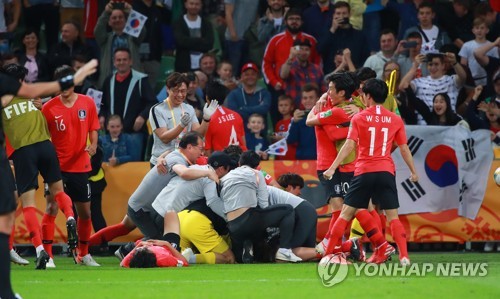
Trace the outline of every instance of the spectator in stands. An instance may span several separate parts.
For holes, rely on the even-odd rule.
[[[227,147],[233,145],[240,147],[242,150],[246,151],[245,130],[245,125],[242,118],[238,113],[223,106],[219,106],[218,108],[212,116],[213,120],[208,127],[205,137],[205,153],[208,157],[213,151],[222,151]],[[227,91],[220,82],[213,80],[207,83],[206,92],[206,100],[209,101],[215,100],[222,102],[226,97]]]
[[[351,52],[351,58],[355,66],[357,67],[361,66],[369,55],[369,49],[366,45],[366,39],[362,32],[353,28],[349,20],[351,14],[350,5],[343,1],[339,1],[334,4],[335,10],[331,25],[325,28],[325,32],[318,44],[318,49],[322,56],[324,64],[323,69],[324,73],[331,73],[334,69],[333,64],[335,53],[339,50],[348,48]]]
[[[315,4],[305,10],[303,14],[303,23],[304,21],[303,30],[304,32],[309,34],[316,38],[316,40],[321,40],[321,35],[325,33],[323,29],[331,25],[334,12],[335,9],[332,3],[334,1],[324,0],[317,0]]]
[[[217,66],[217,78],[216,80],[222,84],[227,90],[228,92],[236,88],[238,88],[237,87],[239,83],[233,75],[233,68],[231,64],[227,61],[221,61]]]
[[[60,23],[59,18],[60,20],[59,7],[58,2],[51,0],[23,0],[24,9],[23,12],[23,18],[25,22],[25,28],[30,28],[39,33],[43,22],[44,23],[46,44],[47,48],[58,43],[58,38]]]
[[[102,1],[84,0],[84,12],[82,25],[84,33],[85,41],[88,46],[91,47],[95,56],[100,58],[100,50],[98,45],[95,39],[94,30],[97,23],[98,18],[102,13],[105,9],[105,6],[109,3],[106,1]]]
[[[405,40],[411,32],[418,32],[422,35],[423,41],[421,51],[422,54],[438,52],[441,47],[446,44],[450,43],[451,41],[447,33],[433,24],[433,20],[435,17],[435,13],[432,4],[428,2],[424,2],[419,5],[418,11],[418,15],[419,25],[414,27],[409,28],[404,34]]]
[[[147,129],[145,123],[148,118],[150,108],[157,102],[147,79],[147,75],[132,68],[133,62],[131,52],[128,48],[116,48],[114,55],[114,66],[118,71],[104,80],[102,89],[103,93],[102,106],[100,113],[101,128],[104,127],[105,118],[115,114],[119,115],[123,120],[123,131],[131,135],[141,154],[147,133]]]
[[[342,50],[338,50],[335,54],[334,59],[334,65],[335,69],[330,73],[324,76],[326,78],[335,73],[349,71],[349,72],[353,72],[357,71],[351,59],[351,51],[347,48]]]
[[[312,83],[317,85],[320,91],[325,91],[322,68],[320,66],[309,61],[311,50],[311,45],[308,39],[303,40],[297,39],[293,42],[293,46],[290,50],[289,59],[281,66],[280,75],[281,79],[283,79],[285,84],[285,93],[293,98],[297,107],[300,105],[301,91],[302,86],[307,83]]]
[[[376,38],[380,36],[381,30],[381,18],[380,13],[384,8],[381,4],[381,0],[373,0],[371,1],[366,1],[367,6],[363,14],[363,24],[362,31],[367,41],[367,46],[371,54],[373,54],[380,50],[379,47],[379,42]]]
[[[284,94],[286,95],[281,95],[278,99],[278,110],[281,115],[281,119],[277,122],[275,126],[274,135],[271,136],[272,142],[276,142],[284,138],[286,139],[289,133],[293,113],[295,109],[295,105],[294,101],[291,96]],[[296,145],[288,145],[288,150],[284,156],[276,156],[275,159],[278,160],[296,160]]]
[[[363,66],[368,67],[375,71],[378,79],[382,78],[383,69],[383,65],[388,61],[394,58],[394,56],[398,54],[396,48],[399,50],[403,50],[401,46],[398,47],[398,42],[396,36],[394,32],[388,29],[381,31],[380,38],[380,51],[368,57]]]
[[[74,89],[75,87],[75,93],[83,94],[87,94],[87,91],[91,88],[97,90],[96,85],[95,87],[95,82],[89,78],[85,78],[80,84],[75,84]],[[71,66],[75,71],[75,72],[79,70],[87,61],[86,57],[85,57],[81,55],[76,55],[72,57]],[[99,114],[100,108],[100,106],[97,107]]]
[[[86,57],[87,61],[93,58],[91,49],[84,43],[82,39],[80,25],[72,21],[66,21],[61,28],[61,42],[58,43],[51,46],[47,56],[49,64],[50,73],[52,74],[55,69],[63,65],[71,65],[72,56],[81,55]]]
[[[213,48],[214,40],[214,32],[210,21],[206,18],[204,18],[199,15],[202,8],[202,0],[185,0],[184,5],[186,10],[186,14],[174,23],[173,26],[176,48],[175,70],[178,72],[185,72],[195,70],[200,68],[200,59],[203,53],[207,52]]]
[[[475,39],[464,43],[459,53],[461,60],[461,64],[469,67],[476,86],[480,85],[485,86],[487,83],[487,74],[485,69],[478,63],[473,54],[475,49],[479,48],[485,44],[492,43],[485,39],[489,29],[488,28],[485,19],[477,18],[474,20],[472,32],[474,33]],[[488,56],[498,58],[499,54],[496,49],[492,49],[486,53]]]
[[[45,54],[39,51],[39,41],[38,34],[34,30],[28,29],[23,33],[22,40],[22,46],[21,50],[16,54],[18,58],[19,64],[25,67],[28,71],[25,80],[27,82],[38,82],[49,81],[52,77],[52,73],[49,72],[48,62]]]
[[[102,148],[103,154],[102,160],[113,167],[128,162],[140,161],[140,153],[133,137],[127,133],[123,133],[123,128],[122,119],[119,115],[113,114],[107,120],[107,134],[99,137],[99,146]]]
[[[215,75],[217,64],[217,60],[215,54],[208,52],[209,53],[205,53],[200,57],[200,61],[199,66],[201,71],[210,79]]]
[[[296,109],[294,112],[292,121],[287,139],[287,144],[297,145],[296,159],[301,160],[316,160],[316,140],[314,128],[306,126],[306,120],[308,113],[312,110],[319,98],[319,91],[317,87],[311,84],[307,84],[303,86],[302,93],[301,106],[304,108]]]
[[[484,1],[476,4],[474,12],[476,18],[479,17],[484,18],[489,28],[489,32],[486,37],[489,41],[493,42],[500,34],[500,19],[499,15],[497,11],[493,10],[488,2]]]
[[[406,93],[400,90],[399,87],[402,74],[401,73],[401,66],[397,62],[393,61],[387,61],[384,66],[382,80],[387,83],[389,91],[388,98],[393,97],[396,101],[399,112],[404,121],[408,125],[413,125],[417,124],[417,118],[415,110],[412,104],[408,100]],[[393,83],[390,80],[391,74],[396,70],[396,78]]]
[[[476,86],[472,99],[468,104],[466,114],[466,119],[470,125],[470,130],[485,129],[491,130],[491,140],[498,146],[500,146],[500,71],[495,74],[493,78],[495,94],[491,97],[487,97],[484,101],[479,100],[482,92],[483,92],[483,86]]]
[[[258,29],[258,40],[267,44],[272,37],[277,34],[282,32],[286,29],[286,25],[284,21],[284,16],[288,9],[285,5],[285,0],[267,0],[268,7],[267,8],[264,16],[259,19],[257,27]]]
[[[134,0],[132,3],[132,8],[136,11],[147,17],[145,25],[146,36],[140,46],[139,53],[143,69],[148,76],[149,82],[152,87],[154,87],[160,74],[160,65],[162,53],[163,52],[162,45],[163,41],[162,26],[167,24],[170,19],[170,11],[164,6],[159,6],[154,0]]]
[[[443,19],[442,24],[443,28],[449,33],[449,36],[453,44],[460,48],[462,47],[464,43],[474,39],[474,35],[472,33],[472,29],[474,17],[472,7],[472,0],[453,0],[452,3],[447,3],[448,6],[452,6],[447,11],[446,9],[444,15],[439,20]]]
[[[412,66],[415,61],[416,56],[421,53],[422,39],[422,35],[418,32],[412,32],[405,38],[407,39],[402,41],[404,49],[405,47],[408,51],[407,55],[397,55],[396,59],[398,63],[401,67],[401,77],[403,77],[408,73]],[[426,67],[422,67],[418,65],[416,77],[428,76],[428,71]]]
[[[453,111],[451,107],[450,97],[445,93],[439,93],[434,96],[433,101],[432,109],[430,110],[425,102],[418,98],[411,89],[407,89],[407,95],[409,99],[412,103],[416,110],[423,118],[427,125],[442,126],[453,126],[459,123],[463,119]]]
[[[303,40],[307,39],[310,43],[311,52],[309,58],[312,63],[320,64],[321,60],[317,52],[316,47],[317,42],[314,37],[301,31],[302,23],[301,11],[293,8],[291,8],[287,13],[285,17],[286,29],[285,31],[274,36],[269,42],[266,48],[263,59],[262,68],[265,81],[272,95],[271,116],[274,122],[278,121],[279,115],[277,108],[277,97],[282,94],[285,88],[285,83],[280,77],[280,72],[281,68],[285,63],[289,57],[290,51],[295,40]]]
[[[417,98],[421,99],[425,102],[429,109],[432,109],[434,96],[439,93],[447,93],[450,98],[450,107],[452,111],[456,111],[457,99],[458,93],[466,78],[466,73],[461,64],[456,61],[456,56],[452,53],[437,53],[439,54],[418,55],[412,67],[405,77],[401,80],[400,89],[406,89],[409,85],[415,93]],[[429,76],[414,79],[417,68],[424,59],[426,59],[429,72]],[[449,76],[445,74],[445,60],[451,64],[456,73],[456,75]],[[425,124],[425,122],[420,114],[419,117],[419,124]]]
[[[492,56],[487,55],[491,50],[496,48],[498,51],[500,48],[500,37],[496,37],[498,38],[493,42],[482,46],[474,50],[474,56],[480,65],[485,69],[488,76],[486,88],[486,92],[489,93],[493,91],[493,84],[492,80],[494,75],[500,66],[500,59]]]
[[[9,33],[14,32],[18,25],[19,20],[21,13],[21,0],[11,0],[9,1],[0,1],[0,11],[3,13],[0,13],[0,33],[5,33],[5,32]],[[6,38],[4,39],[0,38],[0,55],[5,53],[10,52],[10,41]]]
[[[402,41],[404,33],[410,28],[418,25],[417,11],[419,6],[424,0],[414,0],[401,3],[399,1],[389,0],[382,0],[381,4],[385,6],[390,10],[394,11],[398,14],[399,18],[398,39]]]
[[[195,111],[195,115],[199,122],[203,121],[202,120],[203,112],[203,108],[205,104],[205,100],[200,96],[196,93],[199,87],[198,78],[193,72],[189,72],[185,74],[189,82],[188,86],[187,91],[185,102],[193,107]]]
[[[243,119],[244,123],[247,123],[250,115],[254,113],[262,115],[266,120],[267,114],[271,105],[271,96],[267,89],[263,88],[262,89],[257,86],[257,81],[259,73],[257,65],[251,62],[248,63],[244,64],[241,70],[241,86],[231,91],[228,95],[224,103],[224,105],[230,109],[239,113]]]
[[[248,120],[247,125],[248,132],[245,137],[246,143],[248,150],[255,151],[259,155],[262,160],[268,160],[268,155],[266,151],[269,145],[269,143],[266,136],[262,136],[262,132],[264,131],[265,127],[265,119],[262,115],[257,113],[254,113],[249,116]]]
[[[248,50],[244,38],[244,34],[256,18],[259,1],[233,0],[224,0],[225,10],[225,16],[227,27],[225,34],[225,51],[226,59],[230,61],[234,68],[239,71],[245,61],[247,61],[247,54]]]
[[[105,79],[112,74],[115,69],[114,62],[113,62],[116,49],[121,48],[128,48],[131,60],[133,64],[132,68],[138,71],[142,71],[141,61],[139,53],[140,45],[144,39],[146,34],[144,27],[137,38],[127,34],[124,31],[127,17],[132,8],[129,3],[124,3],[124,9],[116,8],[115,9],[114,2],[109,2],[106,6],[104,11],[98,19],[94,32],[96,41],[99,46],[101,52],[100,67],[100,74],[98,84],[101,88]],[[112,31],[108,32],[107,29],[108,24]],[[125,120],[125,128],[127,131],[127,125]]]

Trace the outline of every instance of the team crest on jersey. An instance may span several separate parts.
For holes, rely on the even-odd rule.
[[[82,109],[81,109],[79,110],[78,111],[78,115],[79,119],[84,120],[86,118],[87,114],[86,110]]]
[[[332,115],[332,112],[333,111],[329,110],[325,112],[321,112],[320,114],[320,118],[326,118]]]

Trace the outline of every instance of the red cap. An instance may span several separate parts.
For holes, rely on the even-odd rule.
[[[244,64],[241,70],[241,74],[242,73],[249,69],[253,69],[254,71],[259,72],[259,69],[256,64],[252,62],[249,62]]]

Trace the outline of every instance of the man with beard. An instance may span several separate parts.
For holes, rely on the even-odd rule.
[[[271,116],[274,123],[278,120],[280,116],[277,109],[277,99],[279,95],[283,93],[285,87],[285,83],[280,77],[280,70],[282,66],[287,60],[289,56],[291,47],[292,47],[295,40],[309,40],[311,47],[311,53],[309,59],[309,61],[315,64],[320,64],[321,59],[316,49],[317,40],[314,37],[301,31],[302,23],[301,11],[293,8],[287,12],[285,17],[286,29],[285,31],[274,36],[269,42],[266,48],[263,59],[262,68],[265,81],[269,87],[268,88],[272,94]]]

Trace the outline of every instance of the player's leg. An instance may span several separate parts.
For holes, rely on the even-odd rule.
[[[137,227],[128,216],[129,215],[125,215],[125,216],[121,222],[117,224],[105,227],[92,235],[89,240],[89,246],[93,246],[100,245],[106,242],[109,242],[118,237],[126,235],[132,231]]]
[[[342,193],[341,177],[340,172],[336,172],[330,180],[326,180],[323,176],[323,171],[318,171],[318,177],[326,192],[328,197],[328,203],[330,206],[332,211],[332,215],[329,223],[329,227],[323,239],[316,247],[316,249],[319,253],[324,254],[330,238],[330,233],[334,224],[336,220],[340,215],[344,201]]]
[[[164,218],[164,224],[163,235],[162,239],[171,243],[174,248],[180,248],[179,243],[180,245],[180,224],[179,219],[177,215],[177,212],[173,210],[169,210],[165,213]]]
[[[315,248],[316,242],[317,213],[313,206],[308,201],[303,201],[294,209],[295,215],[295,225],[291,244],[293,253],[303,260],[308,260],[317,258],[317,252]]]

